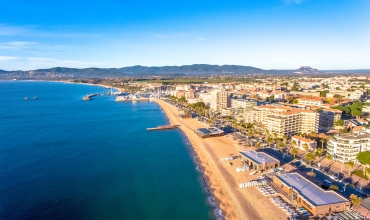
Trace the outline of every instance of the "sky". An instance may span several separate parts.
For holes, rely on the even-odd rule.
[[[309,66],[322,70],[357,69],[370,69],[370,0],[182,0],[103,0],[64,0],[60,1],[40,0],[1,0],[0,5],[0,70],[29,70],[61,66],[66,67],[84,68],[89,67],[115,68],[138,65],[148,66],[185,65],[195,64],[238,65],[252,66],[264,69],[297,69],[301,66]]]

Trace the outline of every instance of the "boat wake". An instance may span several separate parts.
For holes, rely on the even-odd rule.
[[[197,156],[194,156],[193,159],[196,164],[196,169],[201,175],[201,177],[205,186],[205,189],[208,194],[209,194],[208,201],[211,206],[215,208],[214,209],[213,213],[216,219],[217,220],[224,220],[225,218],[226,217],[222,215],[222,211],[219,206],[219,204],[215,202],[214,197],[212,193],[209,188],[209,186],[207,182],[204,177],[204,172],[200,169],[200,165],[198,161]]]

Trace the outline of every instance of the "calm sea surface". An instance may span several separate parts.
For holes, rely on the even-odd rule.
[[[152,102],[114,102],[114,97],[106,96],[93,97],[93,101],[81,101],[84,95],[94,92],[103,92],[108,90],[99,87],[51,82],[0,82],[0,220],[25,219],[187,219],[212,219],[212,209],[207,201],[207,195],[204,191],[185,138],[178,130],[157,131],[147,132],[146,128],[170,123],[157,104]],[[30,100],[23,100],[26,95]],[[38,100],[31,100],[36,95]]]

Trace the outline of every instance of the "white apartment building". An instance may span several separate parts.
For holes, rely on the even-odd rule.
[[[291,140],[294,141],[292,140],[296,141],[297,145],[297,147],[301,150],[305,151],[304,146],[303,148],[304,144],[306,144],[308,145],[308,150],[311,151],[315,151],[315,150],[317,146],[317,142],[313,140],[301,137],[302,136],[293,135],[295,136],[292,136]]]
[[[228,92],[223,90],[214,90],[210,92],[211,99],[210,102],[210,108],[214,111],[221,112],[222,109],[230,107],[230,98]]]
[[[320,98],[308,97],[304,97],[302,98],[298,98],[297,101],[298,99],[298,104],[308,106],[321,106],[323,103],[321,99]]]
[[[251,108],[255,106],[257,106],[257,102],[256,100],[248,99],[231,99],[231,108],[236,109],[244,109]]]
[[[333,155],[334,159],[342,163],[347,163],[345,162],[352,161],[358,163],[356,157],[359,152],[366,151],[370,151],[370,134],[355,134],[346,133],[342,134],[337,134],[333,136],[330,140],[327,145],[327,150],[329,154]]]
[[[300,133],[309,133],[313,132],[318,133],[319,118],[318,113],[310,110],[304,110],[292,109],[284,112],[273,112],[267,115],[264,123],[267,130],[273,133],[275,133],[280,137],[285,135],[289,137],[290,136]]]

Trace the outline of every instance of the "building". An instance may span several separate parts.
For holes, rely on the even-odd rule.
[[[319,113],[319,129],[327,131],[332,129],[335,127],[335,123],[339,120],[341,119],[342,111],[336,109],[328,108],[323,108]]]
[[[230,99],[229,95],[227,91],[219,90],[213,90],[215,91],[210,92],[211,99],[210,100],[210,108],[214,111],[221,112],[221,109],[230,107],[231,103],[230,104]]]
[[[312,106],[321,106],[323,103],[321,99],[322,98],[314,97],[304,97],[296,99],[297,101],[298,99],[298,103],[299,105]]]
[[[342,163],[347,163],[345,162],[352,161],[358,163],[356,157],[359,152],[366,151],[370,151],[370,134],[355,134],[345,133],[343,134],[337,134],[332,137],[327,144],[327,150],[329,154],[333,155],[334,159]]]
[[[239,152],[238,159],[247,165],[248,165],[253,169],[261,171],[265,171],[276,168],[280,166],[280,161],[262,152],[250,151],[242,151],[244,152]]]
[[[257,106],[257,102],[256,100],[248,99],[231,99],[231,108],[236,109],[244,109],[251,108],[255,106]]]
[[[309,211],[316,216],[324,215],[328,213],[348,211],[350,207],[350,201],[344,197],[331,190],[324,190],[299,174],[297,173],[286,173],[282,174],[273,176],[273,182],[272,182],[275,187],[279,188],[292,203],[296,202],[301,205]]]
[[[213,137],[219,136],[223,136],[224,134],[225,133],[221,130],[215,127],[211,127],[207,128],[199,128],[194,131],[196,134],[202,138]]]
[[[303,148],[304,144],[306,144],[308,145],[308,150],[311,151],[315,151],[315,150],[317,146],[317,142],[313,140],[304,138],[296,135],[291,138],[292,141],[296,141],[297,145],[298,148],[304,151],[305,151],[304,146]]]
[[[273,133],[276,133],[280,137],[284,136],[284,135],[289,137],[296,134],[301,133],[305,133],[307,134],[313,132],[318,133],[318,121],[319,117],[317,112],[310,110],[303,110],[292,108],[285,111],[276,111],[271,113],[266,116],[266,120],[264,122],[266,129]]]

